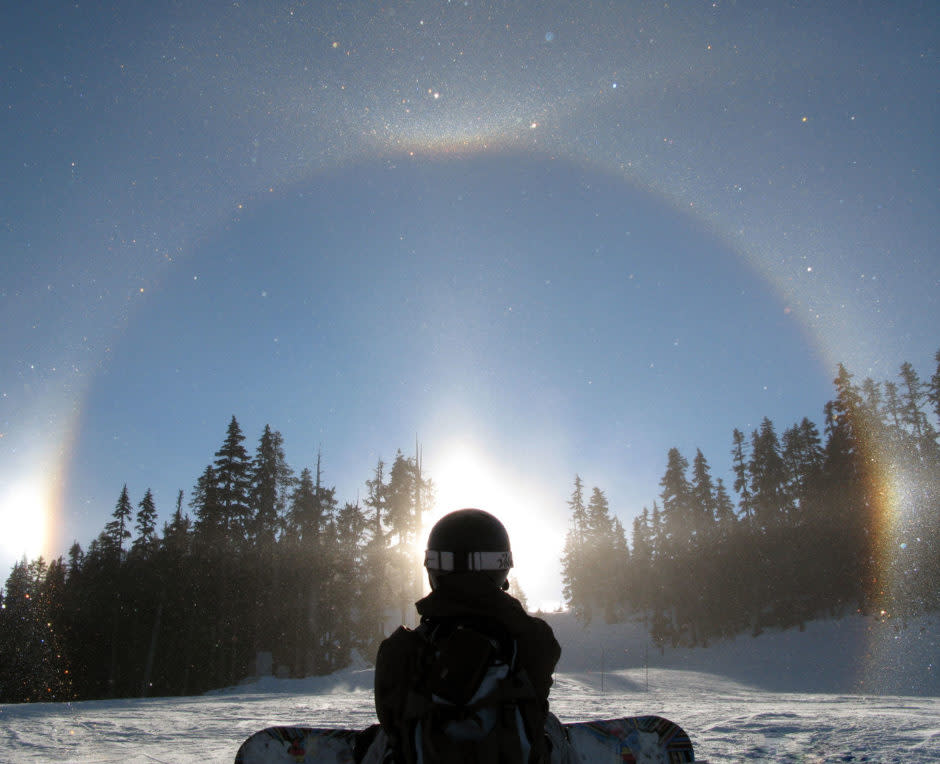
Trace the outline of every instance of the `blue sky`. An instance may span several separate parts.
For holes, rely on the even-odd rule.
[[[289,462],[298,472],[322,451],[326,478],[342,500],[356,500],[377,461],[422,442],[426,469],[439,484],[442,502],[488,503],[521,539],[520,580],[536,602],[558,601],[557,554],[566,525],[565,503],[575,472],[604,489],[624,523],[655,498],[669,446],[691,458],[699,447],[727,482],[731,429],[751,430],[767,415],[782,429],[806,415],[820,423],[837,361],[863,377],[891,378],[906,359],[928,376],[938,342],[937,169],[937,11],[931,4],[855,4],[848,10],[724,5],[610,7],[427,2],[403,6],[270,4],[261,9],[211,3],[188,13],[169,5],[49,8],[12,17],[13,39],[2,47],[0,241],[5,273],[0,289],[0,507],[7,537],[0,561],[7,568],[20,554],[63,554],[74,538],[85,544],[102,528],[125,481],[136,503],[150,486],[165,518],[180,488],[187,491],[220,444],[231,414],[238,416],[252,450],[266,423],[283,432]]]

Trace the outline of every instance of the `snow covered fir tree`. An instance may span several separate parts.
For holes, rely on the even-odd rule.
[[[268,655],[273,670],[286,676],[324,675],[348,665],[354,652],[370,659],[391,621],[405,620],[423,589],[419,551],[422,516],[434,503],[432,480],[423,473],[420,452],[376,463],[361,501],[343,502],[324,484],[321,460],[297,473],[288,465],[282,435],[266,425],[252,455],[234,415],[218,450],[198,475],[188,501],[180,489],[170,518],[158,531],[157,508],[149,488],[136,503],[123,485],[107,525],[85,548],[75,542],[64,559],[20,561],[6,578],[0,612],[0,703],[189,694],[234,684],[257,671],[258,655]],[[859,383],[840,365],[833,399],[824,405],[822,428],[806,417],[782,430],[766,417],[750,435],[732,428],[729,447],[731,487],[712,475],[710,462],[700,450],[690,460],[676,448],[668,451],[658,493],[648,507],[611,507],[601,487],[587,488],[577,475],[567,501],[571,519],[562,559],[565,604],[582,622],[638,620],[646,624],[653,645],[700,646],[733,635],[802,626],[815,619],[857,612],[895,621],[940,609],[940,352],[935,373],[925,382],[907,362],[895,380]]]

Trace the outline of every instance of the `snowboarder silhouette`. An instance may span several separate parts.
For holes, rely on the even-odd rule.
[[[401,626],[380,644],[375,667],[375,704],[380,726],[369,730],[358,748],[365,761],[421,762],[442,761],[547,762],[554,747],[557,761],[565,740],[564,730],[549,710],[548,695],[561,650],[549,624],[528,614],[518,600],[508,594],[508,574],[513,563],[508,534],[499,519],[480,509],[460,509],[445,516],[431,529],[425,561],[432,592],[415,604],[422,621],[415,630]]]

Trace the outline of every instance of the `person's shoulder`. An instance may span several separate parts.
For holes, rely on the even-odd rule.
[[[557,662],[561,652],[560,646],[550,625],[543,619],[525,612],[525,620],[526,624],[525,631],[531,641],[531,644],[538,645],[538,649],[550,657],[553,662]]]
[[[375,660],[375,674],[377,686],[395,682],[403,673],[407,674],[421,658],[426,645],[426,637],[418,630],[400,626],[380,643]]]
[[[494,612],[501,621],[513,632],[517,634],[524,634],[541,641],[554,641],[554,632],[548,623],[542,619],[527,612],[521,602],[507,593],[500,591],[499,596],[500,600],[499,606],[494,608]]]
[[[379,653],[384,656],[401,653],[412,649],[424,640],[423,635],[417,630],[408,628],[404,626],[399,626],[394,632],[381,641],[379,648]]]
[[[547,621],[538,615],[533,614],[527,611],[525,611],[527,619],[532,623],[539,624],[541,628],[545,628],[551,630],[551,627]]]
[[[526,621],[530,630],[541,635],[548,636],[554,638],[554,632],[551,626],[543,619],[524,611]]]

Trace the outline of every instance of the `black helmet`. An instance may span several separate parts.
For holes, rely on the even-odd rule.
[[[449,513],[438,521],[431,530],[428,540],[425,562],[432,588],[436,588],[438,577],[453,572],[479,571],[485,573],[504,589],[508,587],[508,573],[513,564],[508,533],[500,521],[492,515],[480,509],[466,508]]]

